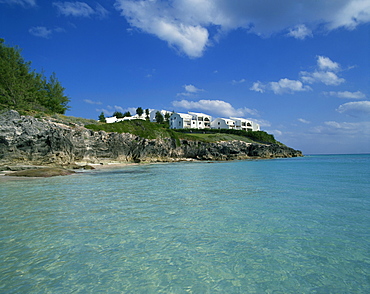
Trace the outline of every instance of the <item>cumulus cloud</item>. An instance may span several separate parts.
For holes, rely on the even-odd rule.
[[[317,83],[322,83],[326,85],[335,86],[345,82],[345,79],[339,77],[336,72],[340,71],[340,66],[337,62],[333,62],[330,58],[323,56],[317,56],[317,68],[314,72],[310,72],[304,71],[300,72],[302,81],[310,84]]]
[[[191,84],[187,85],[184,85],[183,87],[185,90],[185,92],[179,93],[178,92],[177,96],[191,96],[204,91],[204,89],[202,89],[198,88]]]
[[[357,117],[363,115],[370,115],[370,101],[359,101],[357,102],[350,102],[340,105],[336,110],[340,113],[344,113],[353,116]]]
[[[233,0],[174,0],[170,1],[160,0],[116,0],[115,6],[133,27],[137,27],[144,32],[152,34],[165,41],[172,47],[176,48],[190,57],[200,57],[204,51],[211,43],[210,39],[217,39],[221,32],[242,28],[248,32],[263,36],[269,36],[276,33],[289,31],[288,35],[301,40],[312,35],[316,28],[325,33],[338,28],[353,29],[359,25],[370,21],[370,6],[366,0],[313,1],[309,0],[302,0],[298,3],[292,0],[270,1],[251,0],[247,1]],[[211,31],[215,31],[212,36]]]
[[[336,62],[333,62],[330,58],[323,56],[317,56],[317,64],[320,70],[327,70],[336,71],[340,69],[340,65]]]
[[[250,90],[262,93],[264,93],[266,89],[266,84],[265,86],[262,82],[258,81],[256,82],[254,82],[251,88],[250,89]]]
[[[84,17],[89,17],[96,16],[99,18],[103,18],[107,16],[108,12],[108,11],[98,3],[95,10],[85,2],[53,2],[53,6],[54,6],[58,9],[59,13],[65,16]]]
[[[305,85],[300,81],[296,80],[291,80],[286,78],[282,78],[284,79],[281,79],[277,82],[271,82],[264,84],[259,81],[254,83],[250,89],[251,90],[258,92],[263,93],[266,91],[271,91],[275,93],[276,94],[286,94],[284,93],[292,94],[296,92],[301,92],[313,90],[309,86]]]
[[[294,37],[294,38],[302,40],[306,38],[307,37],[312,37],[313,35],[311,30],[306,27],[307,26],[300,24],[302,25],[298,25],[295,27],[290,29],[288,36]]]
[[[175,107],[184,109],[188,110],[199,111],[205,111],[212,114],[217,115],[228,117],[232,116],[239,117],[244,117],[247,115],[258,115],[257,110],[250,109],[245,107],[246,108],[241,108],[235,109],[230,103],[220,100],[204,100],[194,101],[183,100],[179,101],[173,101],[172,104]]]
[[[24,7],[24,8],[36,6],[36,0],[0,0],[0,3],[3,3],[11,5],[19,5]]]
[[[303,71],[300,72],[300,80],[292,80],[285,78],[281,79],[277,82],[273,82],[263,83],[259,81],[253,83],[253,84],[250,88],[250,90],[258,92],[263,93],[267,91],[271,91],[277,94],[283,94],[288,93],[292,94],[296,92],[300,92],[309,91],[313,89],[309,86],[303,84],[305,83],[307,84],[322,83],[329,86],[336,86],[340,84],[345,82],[345,79],[338,76],[336,72],[339,72],[341,69],[340,65],[329,58],[324,56],[317,56],[317,63],[316,68],[313,72]]]
[[[332,96],[340,98],[349,99],[362,99],[366,98],[366,95],[360,91],[353,92],[347,91],[340,91],[336,92],[334,91],[330,91],[328,92],[324,92],[325,95]]]
[[[303,81],[310,84],[317,83],[322,83],[326,85],[336,86],[341,84],[345,82],[345,79],[339,77],[336,73],[328,71],[327,72],[323,71],[316,71],[311,73],[302,71],[301,73],[302,77],[301,76],[302,81]]]

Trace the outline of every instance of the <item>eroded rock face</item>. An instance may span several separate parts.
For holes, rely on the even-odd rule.
[[[240,141],[232,141],[213,143],[206,143],[194,141],[181,140],[179,145],[175,140],[170,138],[149,140],[131,134],[107,133],[103,131],[95,132],[80,126],[73,127],[27,116],[21,116],[17,111],[7,111],[0,114],[0,163],[46,164],[65,165],[77,162],[98,163],[106,161],[133,162],[143,162],[170,161],[186,159],[211,160],[227,160],[249,158],[266,158],[303,156],[301,152],[284,146],[272,145],[252,144]]]

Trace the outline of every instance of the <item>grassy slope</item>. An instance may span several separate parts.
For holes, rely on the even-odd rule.
[[[164,138],[171,138],[175,139],[179,145],[179,139],[183,139],[195,141],[209,142],[213,142],[237,140],[244,141],[250,143],[258,142],[275,143],[282,144],[276,141],[273,136],[263,132],[248,132],[228,130],[221,130],[224,132],[219,132],[220,130],[207,130],[212,133],[204,133],[200,130],[198,134],[194,129],[190,134],[189,132],[175,131],[168,128],[167,125],[154,123],[148,121],[140,120],[124,121],[116,123],[101,123],[94,120],[56,114],[50,116],[38,113],[34,115],[37,118],[42,118],[65,124],[73,127],[77,125],[84,126],[89,129],[96,131],[102,130],[107,132],[130,133],[147,139]]]
[[[224,141],[239,140],[251,143],[256,142],[261,142],[258,138],[248,137],[259,133],[263,136],[267,136],[268,143],[277,143],[272,136],[268,135],[263,132],[253,132],[254,134],[246,132],[239,132],[238,134],[222,133],[217,132],[207,133],[200,132],[200,133],[193,132],[189,133],[178,132],[170,129],[164,124],[158,124],[142,120],[133,120],[131,121],[126,121],[108,124],[102,123],[86,125],[86,128],[96,131],[103,130],[107,132],[130,133],[147,139],[164,138],[184,139],[189,140],[207,142],[215,142]],[[271,142],[271,136],[273,140]]]

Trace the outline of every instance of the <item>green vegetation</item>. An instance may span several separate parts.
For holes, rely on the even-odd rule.
[[[136,109],[136,113],[140,118],[144,112],[145,111],[141,108],[143,107],[139,107]]]
[[[125,121],[114,123],[93,124],[84,126],[87,128],[96,131],[102,130],[107,132],[130,133],[147,139],[164,138],[173,138],[177,140],[182,139],[206,142],[214,142],[235,140],[239,140],[251,143],[255,142],[262,143],[270,143],[281,144],[275,140],[274,136],[262,131],[252,132],[222,129],[207,129],[203,130],[189,129],[185,129],[177,130],[169,129],[167,123],[160,124],[138,119],[136,120]]]
[[[29,113],[42,112],[51,114],[56,113],[64,114],[69,107],[68,104],[71,99],[64,95],[64,90],[54,72],[48,80],[42,73],[37,73],[31,69],[31,62],[27,62],[22,58],[20,49],[16,47],[10,47],[4,44],[4,40],[0,38],[0,110],[5,109],[11,109],[16,110],[22,113]]]
[[[105,117],[104,112],[101,112],[101,113],[98,118],[99,118],[99,121],[103,123],[107,122],[106,121]]]
[[[160,113],[162,112],[157,111],[155,115],[155,119],[157,123],[161,124],[164,123],[164,118],[162,114]]]
[[[212,134],[222,134],[226,135],[227,134],[246,138],[250,139],[252,141],[262,143],[267,143],[280,144],[279,142],[275,140],[274,136],[263,131],[248,131],[228,129],[211,129],[197,130],[191,129],[193,130],[187,129],[178,129],[177,132],[186,133],[188,137],[189,136],[199,137],[201,134],[210,136]]]
[[[85,127],[92,130],[97,131],[103,130],[107,132],[130,133],[139,136],[143,138],[151,139],[160,138],[178,138],[178,134],[172,130],[168,128],[165,124],[153,123],[149,121],[145,120],[137,119],[139,120],[135,120],[123,121],[114,123],[96,124],[86,125]]]

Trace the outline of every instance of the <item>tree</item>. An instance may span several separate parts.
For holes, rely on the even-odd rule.
[[[150,113],[149,109],[146,109],[145,112],[146,116],[146,120],[148,120],[149,122],[150,118],[149,115],[150,117]]]
[[[131,113],[128,111],[126,111],[123,115],[123,117],[131,117]]]
[[[26,111],[42,111],[50,113],[59,113],[64,114],[69,107],[70,99],[64,95],[64,89],[56,77],[54,72],[48,81],[42,73],[37,73],[31,69],[31,62],[26,62],[21,55],[21,50],[17,47],[10,47],[4,44],[4,40],[0,38],[0,109],[12,109]]]
[[[102,122],[106,122],[104,112],[101,112],[100,116],[99,114],[99,121]]]
[[[46,98],[46,102],[42,105],[44,106],[53,112],[64,114],[67,109],[69,109],[68,102],[70,101],[68,97],[64,95],[64,92],[65,88],[61,86],[61,85],[57,78],[55,73],[54,73],[49,77],[49,82],[45,84]]]
[[[136,110],[136,114],[140,117],[142,116],[144,112],[142,108],[140,107],[139,106]]]
[[[114,116],[117,118],[123,118],[125,116],[122,112],[116,111],[113,113],[113,117]]]
[[[156,122],[162,124],[164,122],[164,118],[161,112],[159,111],[157,111],[155,115],[155,118]]]

